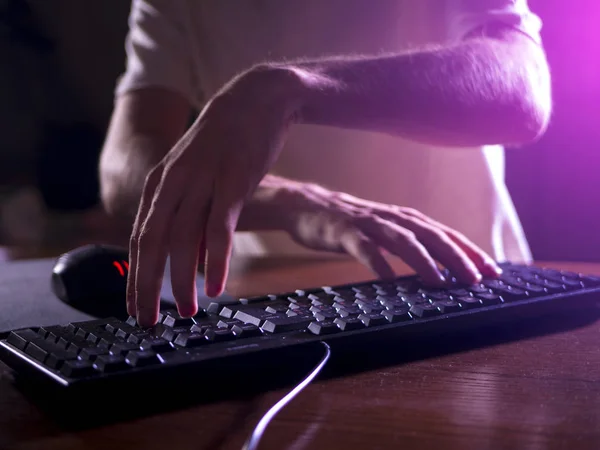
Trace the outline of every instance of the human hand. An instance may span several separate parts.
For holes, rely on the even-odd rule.
[[[170,255],[173,292],[179,312],[183,317],[197,314],[197,296],[195,280],[199,262],[205,263],[206,294],[210,296],[221,295],[227,275],[233,236],[244,201],[251,195],[280,152],[286,132],[294,117],[294,80],[285,73],[258,70],[243,74],[229,84],[209,102],[189,130],[147,177],[130,241],[130,270],[127,288],[127,311],[136,318],[141,326],[153,326],[158,319],[159,297],[166,260]]]
[[[300,184],[298,188],[288,192],[287,197],[279,202],[288,210],[284,213],[287,218],[285,228],[295,241],[304,246],[317,250],[346,253],[356,258],[378,276],[385,279],[395,277],[394,272],[383,255],[385,251],[402,259],[417,272],[426,284],[441,287],[446,281],[440,271],[436,261],[449,270],[459,282],[470,284],[480,281],[482,277],[497,277],[502,271],[492,258],[462,234],[413,209],[390,205],[364,200],[347,194],[333,192],[315,185]]]

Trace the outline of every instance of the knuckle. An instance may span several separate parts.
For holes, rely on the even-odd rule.
[[[428,239],[437,241],[438,242],[449,246],[452,245],[452,241],[447,234],[443,231],[433,227],[425,227],[423,230],[424,237]]]
[[[425,214],[418,210],[414,208],[408,207],[398,207],[399,211],[399,213],[404,215],[405,216],[409,216],[417,218],[424,220],[429,218]]]
[[[413,243],[411,244],[416,244],[418,243],[418,239],[416,234],[414,231],[404,228],[401,228],[397,229],[397,234],[400,239],[404,241],[407,245]]]

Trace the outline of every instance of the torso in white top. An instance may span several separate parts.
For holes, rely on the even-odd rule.
[[[197,108],[235,74],[260,61],[319,57],[341,54],[377,54],[383,52],[401,52],[429,45],[443,45],[456,40],[475,27],[491,19],[508,21],[539,41],[540,20],[529,11],[524,0],[305,0],[301,1],[255,0],[134,0],[127,44],[128,68],[119,81],[117,93],[149,85],[161,85],[181,92]],[[285,147],[271,173],[295,179],[316,182],[328,188],[375,201],[412,207],[462,232],[498,260],[531,261],[530,251],[504,180],[504,149],[499,146],[463,149],[434,147],[383,134],[316,126],[300,125],[293,128]],[[237,233],[235,244],[236,254],[299,254],[312,252],[297,245],[283,233]]]

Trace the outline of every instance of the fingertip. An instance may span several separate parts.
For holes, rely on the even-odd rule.
[[[221,295],[224,289],[222,283],[207,282],[205,290],[206,295],[213,298],[218,296]]]
[[[503,273],[503,269],[494,263],[486,263],[484,266],[485,273],[486,275],[492,277],[496,277],[494,278],[501,276]]]
[[[136,317],[137,313],[136,309],[135,304],[129,303],[128,301],[127,306],[127,311],[128,315],[132,317]]]
[[[137,319],[136,319],[139,326],[143,328],[148,328],[152,327],[157,324],[158,320],[157,316],[151,317],[153,316],[143,315],[138,315]]]
[[[195,316],[198,312],[198,307],[196,303],[189,303],[191,304],[179,305],[178,306],[178,312],[181,317],[188,318]]]

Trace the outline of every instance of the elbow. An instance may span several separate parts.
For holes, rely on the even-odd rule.
[[[486,144],[497,144],[512,147],[521,147],[538,141],[546,132],[551,121],[552,105],[550,89],[537,87],[519,91],[516,95],[511,96],[512,100],[508,102],[496,102],[496,107],[492,106],[494,112],[490,114],[480,114],[480,119],[485,121],[479,129],[486,130],[485,135],[481,135]]]
[[[133,196],[131,193],[130,179],[124,171],[116,170],[115,161],[105,158],[101,158],[99,166],[100,194],[100,202],[105,212],[110,216],[117,219],[130,219],[134,216],[137,203],[132,200]]]
[[[527,105],[523,106],[519,106],[517,110],[512,112],[506,119],[507,126],[505,128],[509,133],[505,137],[505,145],[521,146],[534,143],[540,139],[546,132],[550,123],[551,113],[550,101],[544,101],[542,102],[531,102]]]
[[[113,177],[105,173],[100,172],[100,196],[101,204],[105,212],[111,217],[120,218],[125,214],[125,207],[122,192],[119,185],[120,183]]]
[[[533,143],[540,139],[546,132],[551,121],[552,109],[552,95],[550,74],[547,65],[538,64],[534,69],[530,69],[526,75],[521,77],[519,82],[514,83],[520,87],[514,90],[513,101],[509,103],[509,107],[505,113],[506,122],[512,131],[508,144],[518,145],[525,145]]]

